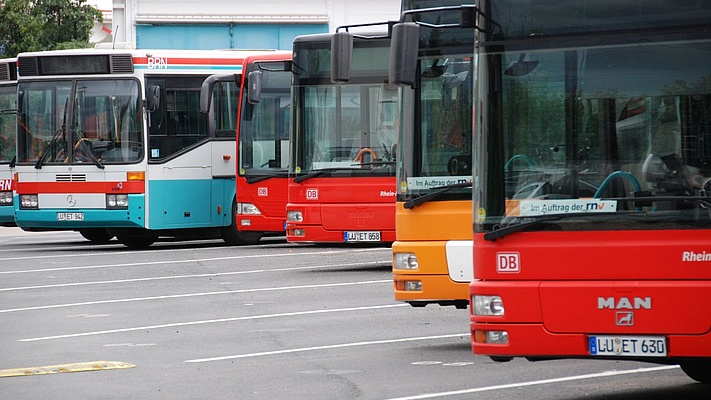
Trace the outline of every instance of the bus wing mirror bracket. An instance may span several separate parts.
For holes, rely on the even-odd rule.
[[[345,83],[350,80],[351,70],[351,63],[353,48],[353,37],[348,31],[341,31],[334,33],[331,39],[331,79],[332,83]]]
[[[263,72],[258,70],[249,73],[248,76],[249,85],[248,86],[248,100],[250,104],[256,104],[260,102],[262,89],[263,77]]]
[[[209,113],[215,84],[219,82],[237,82],[239,78],[237,77],[240,75],[211,75],[206,78],[203,82],[201,86],[200,97],[200,111],[203,113]]]
[[[392,31],[392,38],[390,52],[389,83],[393,85],[408,86],[414,85],[416,78],[417,63],[419,48],[419,24],[412,22],[402,22],[394,25]]]
[[[160,106],[160,94],[161,90],[160,86],[156,85],[152,85],[148,87],[146,98],[146,108],[148,112],[152,112],[157,110]]]

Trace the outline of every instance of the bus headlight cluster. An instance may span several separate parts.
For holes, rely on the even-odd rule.
[[[261,215],[260,211],[254,204],[250,203],[240,203],[238,204],[238,208],[237,210],[238,214],[251,215]]]
[[[128,208],[128,195],[124,194],[106,194],[106,205],[107,209],[124,209]]]
[[[394,269],[411,270],[417,270],[419,266],[416,254],[410,253],[394,253],[393,267]]]
[[[473,339],[476,343],[493,344],[509,344],[508,331],[488,331],[476,330],[473,335]]]
[[[9,191],[3,191],[5,192],[0,192],[0,206],[5,205],[12,205],[13,203],[13,192]]]
[[[38,195],[36,194],[31,194],[29,195],[20,195],[20,207],[23,209],[38,209]]]
[[[295,210],[290,210],[292,211],[287,211],[286,221],[290,222],[302,222],[303,220],[303,215],[301,211]]]
[[[479,316],[503,316],[505,312],[503,302],[500,296],[492,295],[474,295],[472,299],[473,314]]]

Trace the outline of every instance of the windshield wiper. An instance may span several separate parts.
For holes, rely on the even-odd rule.
[[[557,220],[561,218],[561,215],[550,215],[540,217],[533,220],[513,225],[509,225],[496,230],[491,231],[484,234],[484,239],[488,241],[494,241],[507,235],[511,233],[519,232],[546,222]]]
[[[512,233],[520,232],[533,227],[552,221],[564,219],[580,217],[617,216],[621,214],[614,212],[597,212],[595,213],[577,213],[555,214],[539,216],[532,220],[528,220],[522,223],[510,225],[494,230],[488,232],[484,234],[484,239],[488,241],[494,241]]]
[[[66,121],[67,117],[68,105],[69,98],[67,97],[65,100],[62,123],[61,127],[55,133],[50,141],[45,147],[42,152],[34,167],[36,169],[41,169],[41,168],[48,156],[48,151],[61,136],[64,142],[64,146],[67,146],[66,137]],[[65,147],[65,157],[67,154],[67,150]]]
[[[97,157],[94,151],[93,146],[88,143],[88,139],[84,138],[79,138],[77,142],[78,146],[74,146],[76,150],[79,146],[83,148],[83,154],[87,155],[92,162],[100,169],[105,169],[105,167],[100,161]],[[73,129],[71,130],[73,137],[79,137],[78,133]]]
[[[449,185],[436,187],[432,188],[434,191],[421,196],[409,200],[404,203],[404,208],[411,209],[421,204],[429,201],[445,193],[454,189],[461,188],[471,187],[473,182],[463,182]]]
[[[249,184],[260,182],[266,180],[277,177],[288,177],[288,171],[284,169],[281,170],[275,170],[271,173],[263,175],[255,175],[246,177],[246,182]]]
[[[63,145],[66,146],[65,126],[63,126],[58,130],[57,130],[52,138],[48,144],[44,148],[34,167],[36,169],[41,169],[44,163],[48,157],[51,149],[56,143],[59,143],[59,139],[63,137]],[[66,154],[66,148],[65,151]]]
[[[298,183],[302,182],[311,178],[317,177],[327,172],[338,171],[343,171],[352,170],[357,171],[361,169],[356,167],[351,168],[341,167],[334,167],[332,168],[326,168],[312,171],[304,175],[301,175],[294,178],[294,183]]]

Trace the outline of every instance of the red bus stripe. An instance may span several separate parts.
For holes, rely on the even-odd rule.
[[[17,182],[17,194],[46,194],[69,193],[105,193],[136,194],[145,193],[145,181],[129,181],[127,182]]]

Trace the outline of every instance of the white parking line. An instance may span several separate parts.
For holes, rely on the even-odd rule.
[[[47,305],[43,306],[27,307],[0,310],[0,313],[6,313],[22,311],[38,310],[60,308],[80,306],[117,303],[122,303],[157,300],[208,296],[246,293],[279,291],[305,289],[337,287],[358,285],[381,284],[385,283],[392,284],[392,280],[386,280],[362,281],[324,284],[301,285],[295,286],[277,287],[246,289],[209,292],[205,292],[171,295],[156,296],[95,301]]]
[[[308,315],[333,313],[342,312],[348,312],[405,307],[409,307],[409,304],[388,304],[390,305],[370,306],[335,309],[324,309],[296,312],[260,315],[207,320],[154,325],[138,327],[99,331],[71,334],[41,337],[36,338],[20,339],[17,341],[24,342],[30,342],[69,338],[91,336],[154,329],[170,328],[184,326],[189,326],[218,323],[265,319]]]
[[[200,263],[216,261],[261,258],[270,258],[332,254],[366,252],[381,250],[386,250],[390,251],[390,249],[349,249],[347,250],[332,250],[312,252],[292,252],[281,254],[262,254],[219,257],[214,257],[210,258],[156,261],[146,261],[131,263],[104,264],[72,267],[62,267],[25,270],[0,271],[0,275],[45,272],[62,271],[106,268],[117,267],[140,266],[169,264],[186,263]],[[50,258],[53,259],[71,257],[83,257],[100,255],[104,257],[108,256],[113,257],[116,253],[108,254],[88,254],[56,255],[25,257],[9,258],[0,258],[0,261],[13,260],[40,259]]]
[[[457,337],[469,336],[469,333],[455,334],[431,336],[404,338],[373,341],[368,341],[319,346],[262,352],[207,358],[186,360],[185,363],[200,363],[233,359],[257,357],[284,354],[340,348],[364,346],[407,342]]]
[[[124,283],[152,281],[181,279],[224,276],[272,272],[278,272],[321,269],[332,268],[344,268],[364,265],[364,263],[349,263],[345,264],[335,264],[315,266],[293,267],[270,269],[260,269],[244,271],[184,275],[164,276],[159,277],[137,278],[115,280],[80,282],[57,284],[4,288],[0,288],[0,292],[7,291],[13,291],[67,287],[107,284]],[[380,265],[384,265],[391,262],[390,260],[377,261],[367,262],[367,264]]]
[[[556,378],[534,381],[508,384],[483,387],[444,392],[426,394],[388,399],[389,400],[416,400],[427,399],[476,393],[503,390],[517,389],[525,387],[565,382],[600,378],[624,375],[645,373],[661,371],[679,368],[677,364],[656,367],[632,369],[634,370],[609,371],[598,373]]]

